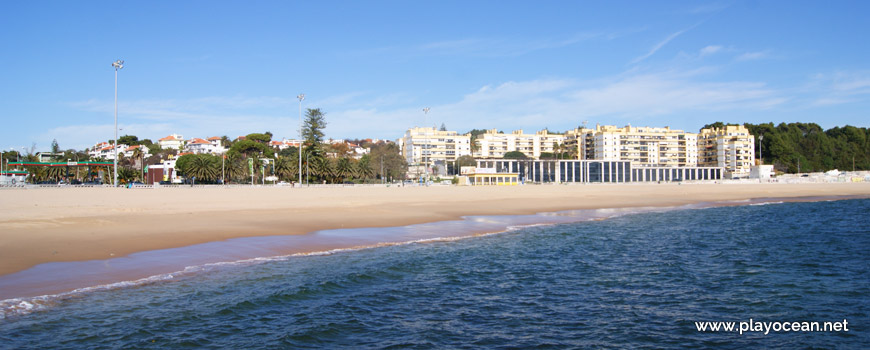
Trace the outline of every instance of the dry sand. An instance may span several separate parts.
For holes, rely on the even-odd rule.
[[[575,209],[656,206],[671,206],[702,202],[736,200],[767,197],[786,198],[817,196],[870,196],[870,183],[836,183],[832,184],[704,184],[538,185],[503,187],[356,187],[334,188],[240,187],[131,189],[113,188],[0,189],[0,275],[21,271],[41,263],[103,259],[149,250],[178,247],[238,237],[295,234],[303,234],[319,230],[338,228],[395,226],[454,219],[467,215],[512,215]]]

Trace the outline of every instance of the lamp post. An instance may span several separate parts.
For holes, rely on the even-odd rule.
[[[299,139],[298,151],[299,155],[298,165],[299,173],[298,182],[301,188],[302,182],[302,167],[301,169],[302,161],[302,134],[303,130],[302,107],[302,102],[305,98],[305,94],[303,93],[296,96],[299,100],[299,116],[300,120]]]
[[[111,64],[115,70],[115,81],[114,102],[115,100],[114,109],[114,126],[115,126],[113,150],[114,156],[114,175],[113,186],[117,188],[118,182],[118,153],[117,149],[118,129],[117,117],[118,113],[118,70],[123,68],[124,60],[117,60]]]
[[[763,135],[759,135],[759,156],[760,164],[763,165],[763,137],[764,139]]]

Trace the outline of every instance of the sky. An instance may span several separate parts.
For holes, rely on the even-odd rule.
[[[118,76],[118,132],[155,140],[176,132],[186,137],[235,136],[268,131],[277,139],[297,139],[300,121],[298,93],[306,94],[301,108],[320,108],[327,120],[326,137],[337,139],[374,138],[395,140],[413,126],[442,126],[463,133],[473,129],[566,131],[584,125],[663,126],[695,132],[707,123],[815,122],[825,128],[848,125],[870,127],[870,25],[869,1],[253,1],[1,1],[0,13],[0,148],[48,150],[55,139],[62,149],[82,149],[114,137],[114,60],[126,61]]]

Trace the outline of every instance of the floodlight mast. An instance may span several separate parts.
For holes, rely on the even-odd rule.
[[[118,152],[117,146],[118,134],[118,124],[117,120],[118,110],[118,70],[123,68],[124,60],[117,60],[111,64],[115,69],[115,91],[114,98],[115,102],[114,111],[114,124],[115,126],[113,150],[114,154],[114,169],[113,186],[116,187],[118,186]]]

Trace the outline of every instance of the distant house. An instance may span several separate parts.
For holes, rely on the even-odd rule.
[[[149,149],[145,146],[141,145],[137,145],[135,146],[131,146],[126,148],[123,152],[124,157],[131,157],[131,159],[134,155],[134,153],[137,149],[139,150],[143,153],[145,158],[149,157],[150,153]]]
[[[195,154],[221,154],[227,151],[221,144],[220,146],[220,138],[217,138],[217,142],[211,141],[214,137],[207,140],[199,138],[194,138],[188,141],[187,142],[183,151]]]
[[[63,159],[63,153],[37,152],[36,156],[39,162],[50,162],[65,161],[65,159]]]
[[[129,147],[128,145],[124,144],[119,144],[116,151],[109,142],[101,142],[92,147],[88,153],[91,158],[103,159],[110,160],[115,160],[115,153],[125,153]]]
[[[171,150],[178,150],[185,146],[185,141],[182,135],[174,134],[169,135],[169,136],[159,139],[158,143],[162,149]]]
[[[281,141],[272,141],[269,143],[270,147],[280,150],[282,150],[286,149],[290,147],[294,147],[298,148],[302,143],[302,141],[300,140],[283,140]]]

